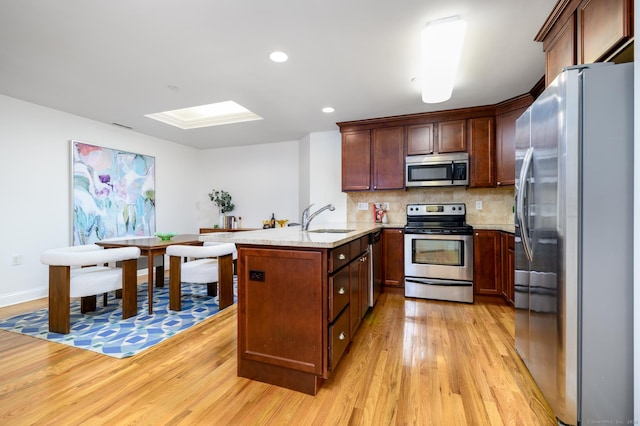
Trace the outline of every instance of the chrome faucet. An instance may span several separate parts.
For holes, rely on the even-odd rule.
[[[335,211],[335,207],[331,204],[326,205],[315,212],[309,216],[309,211],[313,204],[311,204],[303,211],[302,216],[302,230],[304,231],[308,230],[309,225],[313,218],[314,218],[320,213],[325,210]]]

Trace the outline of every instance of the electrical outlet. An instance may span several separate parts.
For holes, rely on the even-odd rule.
[[[482,210],[483,206],[482,208],[482,202],[481,200],[477,200],[476,203],[476,209],[478,210]]]
[[[365,211],[369,209],[368,204],[369,203],[363,202],[359,202],[357,208],[359,210],[365,210]]]
[[[21,264],[22,262],[22,255],[20,254],[15,254],[11,256],[11,265],[13,266],[17,266]]]

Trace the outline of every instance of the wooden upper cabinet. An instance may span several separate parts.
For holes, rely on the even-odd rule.
[[[342,191],[354,191],[369,190],[371,186],[371,139],[369,130],[362,130],[360,131],[347,132],[342,134]]]
[[[485,117],[483,118],[468,119],[468,131],[470,146],[470,176],[469,187],[495,187],[495,126],[493,117]]]
[[[520,115],[516,110],[496,117],[496,186],[515,185],[515,122]]]
[[[417,155],[434,154],[434,127],[433,123],[428,123],[430,124],[407,126],[407,155]]]
[[[545,85],[548,86],[562,71],[564,67],[576,64],[576,48],[575,25],[575,16],[573,14],[562,27],[561,26],[558,32],[548,43],[545,41],[544,47],[546,58],[546,62]]]
[[[497,113],[496,118],[496,186],[515,185],[515,129],[516,121],[533,101],[532,95],[525,95],[501,104],[501,112]]]
[[[466,120],[454,120],[437,123],[437,149],[439,153],[464,152],[467,150],[466,141]]]
[[[373,173],[373,190],[405,189],[405,185],[404,166],[405,162],[404,140],[404,126],[399,127],[381,128],[373,130],[373,148],[372,152],[373,164],[372,175]]]
[[[632,2],[628,0],[585,0],[579,5],[577,10],[579,51],[578,63],[590,63],[602,60],[605,55],[625,41],[631,38],[633,34],[632,25]]]
[[[466,137],[466,120],[456,120],[407,126],[407,155],[426,155],[438,153],[464,152],[467,150]]]
[[[633,29],[634,0],[564,0],[558,2],[534,39],[542,43],[546,56],[546,74],[545,82],[547,87],[566,66],[591,63],[601,61],[619,61],[624,62],[633,60]]]

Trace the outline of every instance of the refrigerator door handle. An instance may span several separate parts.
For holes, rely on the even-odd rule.
[[[530,170],[533,154],[533,147],[529,147],[523,160],[523,164],[520,172],[519,183],[517,194],[517,217],[520,230],[522,244],[525,254],[529,261],[532,261],[532,252],[529,237],[529,231],[526,225],[524,210],[524,202],[527,191],[528,185],[526,180]]]

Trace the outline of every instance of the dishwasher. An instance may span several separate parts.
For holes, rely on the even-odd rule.
[[[369,235],[370,270],[369,273],[369,306],[373,308],[382,290],[382,259],[381,230],[377,230]]]

